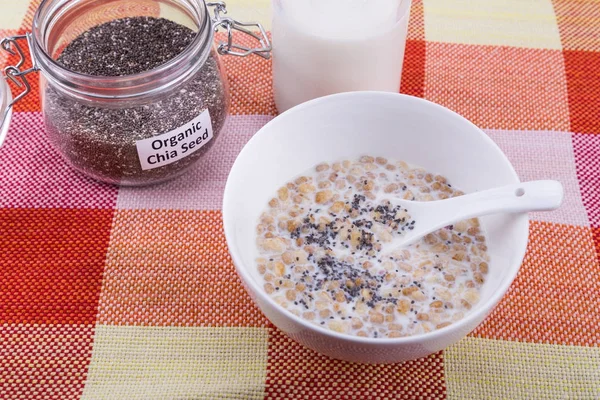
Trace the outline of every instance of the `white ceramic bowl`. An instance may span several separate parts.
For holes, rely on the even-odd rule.
[[[251,297],[270,320],[292,338],[305,346],[331,357],[355,362],[392,363],[422,357],[443,349],[459,340],[471,331],[487,316],[502,297],[517,274],[525,252],[528,238],[528,218],[526,214],[490,216],[480,219],[487,236],[490,259],[489,272],[481,294],[481,300],[462,320],[442,329],[425,334],[401,338],[381,339],[355,337],[334,332],[301,319],[276,304],[264,291],[256,268],[255,229],[259,216],[279,187],[292,178],[321,162],[350,158],[365,154],[403,160],[447,177],[453,185],[468,193],[520,181],[511,164],[494,142],[483,132],[469,121],[442,106],[415,97],[381,92],[351,92],[320,98],[297,106],[277,117],[266,125],[248,142],[235,161],[226,185],[223,204],[224,229],[229,249],[238,273]]]

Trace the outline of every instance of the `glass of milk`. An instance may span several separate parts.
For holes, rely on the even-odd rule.
[[[273,0],[273,81],[275,100],[278,111],[282,112],[298,104],[319,97],[340,92],[368,90],[399,92],[411,0]]]

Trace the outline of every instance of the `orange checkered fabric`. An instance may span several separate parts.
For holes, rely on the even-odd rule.
[[[516,281],[491,315],[465,339],[437,354],[397,365],[362,365],[333,360],[300,346],[282,333],[257,309],[241,285],[227,251],[219,209],[228,172],[246,141],[277,114],[273,101],[271,62],[258,58],[222,57],[229,79],[232,104],[229,124],[207,157],[184,177],[152,188],[119,188],[92,181],[72,171],[45,139],[37,80],[32,81],[33,92],[16,106],[7,142],[0,153],[0,400],[69,399],[509,399],[600,399],[600,3],[595,0],[413,0],[400,91],[440,103],[467,117],[486,131],[508,156],[522,180],[557,179],[565,186],[565,206],[551,213],[532,214],[528,251]],[[0,22],[1,37],[28,32],[40,0],[19,0],[3,6]],[[269,1],[230,0],[227,7],[237,19],[269,19]],[[155,0],[134,0],[132,5],[158,15],[162,11]],[[16,61],[2,53],[0,61],[4,66]]]

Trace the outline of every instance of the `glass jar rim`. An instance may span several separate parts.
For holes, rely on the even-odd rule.
[[[32,54],[34,65],[48,79],[55,85],[77,97],[109,100],[114,99],[137,99],[155,95],[168,87],[173,87],[185,81],[197,71],[205,62],[211,49],[214,34],[212,21],[209,15],[208,9],[204,1],[192,1],[182,0],[189,6],[188,11],[194,11],[198,30],[191,44],[174,58],[152,69],[135,74],[120,76],[100,76],[85,74],[73,71],[61,65],[50,55],[46,45],[47,30],[54,18],[61,18],[53,14],[59,13],[57,9],[69,2],[64,0],[42,0],[34,15],[32,27]]]

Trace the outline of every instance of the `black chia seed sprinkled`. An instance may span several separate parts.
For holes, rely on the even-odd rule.
[[[325,281],[342,281],[341,288],[351,300],[359,297],[362,289],[371,289],[384,279],[382,276],[374,276],[367,270],[357,268],[352,264],[340,260],[332,256],[326,255],[317,261],[317,266],[324,277],[317,283],[322,285]]]
[[[291,239],[301,239],[305,245],[312,245],[327,252],[336,247],[352,248],[351,254],[363,259],[360,254],[367,255],[373,262],[382,263],[382,259],[377,257],[380,248],[373,231],[375,222],[388,227],[393,231],[413,227],[414,222],[405,214],[407,210],[393,206],[388,202],[375,206],[368,205],[366,196],[359,194],[355,194],[351,202],[345,202],[351,206],[348,212],[352,217],[344,216],[339,217],[334,213],[328,213],[333,218],[327,223],[320,222],[315,216],[320,210],[308,209],[302,218],[300,224],[290,234]],[[385,274],[374,275],[369,271],[368,264],[347,262],[328,253],[315,257],[311,254],[307,255],[308,260],[314,263],[317,268],[310,276],[310,282],[303,278],[309,277],[308,271],[303,272],[302,281],[306,286],[308,292],[326,290],[333,298],[338,290],[331,290],[329,284],[337,281],[337,288],[341,289],[344,294],[344,298],[347,303],[359,300],[371,308],[375,308],[378,303],[397,304],[398,300],[390,294],[383,296],[379,293],[385,278]],[[366,299],[363,295],[365,288],[369,294]],[[350,228],[346,227],[349,222]]]

